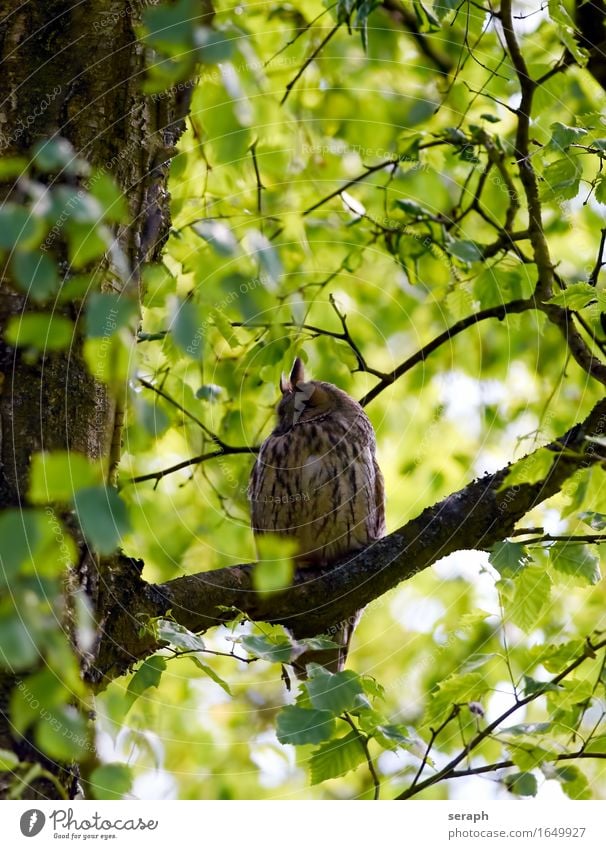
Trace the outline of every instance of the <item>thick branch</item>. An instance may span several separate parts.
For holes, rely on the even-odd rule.
[[[603,435],[606,431],[606,400],[601,400],[582,424],[577,425],[550,448],[554,451],[554,462],[545,480],[499,490],[509,471],[508,467],[474,482],[423,512],[404,526],[351,558],[323,570],[299,569],[293,586],[279,594],[264,598],[254,591],[252,579],[253,563],[179,578],[158,586],[145,584],[131,560],[123,559],[123,571],[114,584],[120,588],[114,609],[109,613],[94,669],[89,675],[98,682],[122,674],[134,662],[158,647],[152,636],[141,630],[142,621],[148,616],[162,616],[170,610],[177,621],[193,631],[203,631],[233,618],[234,610],[244,611],[251,619],[283,624],[298,637],[317,635],[346,620],[357,610],[452,552],[464,549],[487,549],[512,533],[517,522],[533,507],[558,492],[566,479],[577,470],[605,460],[598,444],[586,442],[585,435]]]

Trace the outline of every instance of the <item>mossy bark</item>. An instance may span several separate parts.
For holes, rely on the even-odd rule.
[[[26,154],[36,141],[56,135],[67,138],[82,158],[113,177],[128,199],[131,224],[120,228],[116,235],[133,271],[128,286],[138,287],[140,262],[158,256],[169,227],[167,172],[188,106],[189,90],[187,86],[155,98],[141,92],[145,69],[145,48],[137,39],[136,29],[146,4],[119,0],[93,0],[75,5],[67,0],[0,0],[0,60],[2,69],[0,119],[0,147],[3,155]],[[10,318],[30,309],[26,296],[14,289],[6,268],[0,281],[0,509],[25,505],[31,453],[42,450],[67,449],[109,461],[119,442],[122,400],[112,396],[106,387],[93,378],[84,362],[77,337],[70,353],[47,354],[34,361],[3,342],[3,330]],[[98,561],[81,546],[78,575],[91,598],[102,629],[105,601],[103,587],[113,586],[111,573],[115,560]],[[30,762],[43,757],[12,735],[7,708],[14,679],[7,675],[0,677],[0,748],[11,749]],[[31,782],[21,793],[21,798],[41,798],[72,797],[76,788],[71,770],[53,766],[58,785],[41,778]],[[0,185],[0,202],[19,190],[6,182]],[[76,321],[79,305],[66,305],[66,314]],[[200,14],[210,15],[208,6],[201,0]]]

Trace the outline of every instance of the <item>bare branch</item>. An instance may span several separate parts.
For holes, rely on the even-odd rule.
[[[438,336],[382,378],[379,383],[360,400],[361,406],[366,406],[384,390],[417,364],[424,361],[435,350],[468,328],[487,319],[494,318],[502,321],[507,315],[518,313],[537,308],[536,302],[532,299],[521,299],[477,312],[459,321]]]
[[[121,674],[135,662],[157,648],[154,636],[141,629],[144,618],[164,616],[169,610],[176,621],[193,631],[203,631],[234,618],[234,611],[244,612],[250,619],[283,624],[298,638],[320,635],[369,603],[450,553],[463,549],[486,549],[511,535],[521,518],[535,506],[559,491],[563,483],[577,470],[605,462],[605,454],[597,443],[589,442],[585,436],[602,436],[606,430],[606,399],[602,399],[586,419],[549,446],[554,453],[554,462],[545,479],[534,483],[501,488],[509,472],[509,466],[475,481],[422,513],[402,527],[365,549],[330,567],[298,570],[293,586],[276,595],[262,596],[255,591],[253,580],[254,563],[181,577],[159,586],[147,584],[141,577],[142,563],[120,556],[112,571],[116,585],[120,588],[105,620],[103,638],[87,677],[99,684]]]
[[[588,659],[595,659],[598,651],[606,646],[606,639],[593,645],[587,638],[584,652],[573,661],[563,670],[546,683],[545,687],[541,688],[522,699],[517,700],[495,720],[475,735],[459,753],[445,766],[435,774],[415,786],[414,784],[396,798],[400,800],[405,800],[411,798],[427,788],[449,778],[472,773],[468,770],[456,771],[455,767],[469,755],[482,741],[491,736],[494,731],[508,718],[514,713],[543,695],[547,688],[558,684],[583,663]],[[571,758],[575,756],[571,754]]]

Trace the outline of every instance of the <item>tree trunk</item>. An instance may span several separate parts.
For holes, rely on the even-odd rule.
[[[69,139],[77,154],[98,169],[112,176],[127,197],[132,225],[120,228],[117,237],[130,266],[129,287],[138,288],[140,262],[157,256],[168,231],[169,218],[166,182],[169,161],[182,128],[189,101],[189,85],[155,98],[141,93],[146,51],[134,33],[143,5],[121,0],[96,0],[74,5],[66,0],[0,0],[0,53],[3,75],[0,115],[0,144],[5,155],[24,154],[36,141],[56,135]],[[65,449],[104,459],[111,468],[110,455],[119,446],[122,402],[90,374],[84,362],[78,338],[69,353],[48,353],[34,361],[5,343],[0,334],[0,509],[24,505],[31,454],[41,450]],[[57,784],[43,778],[34,779],[20,796],[24,798],[60,798],[60,787],[72,799],[77,784],[71,771],[49,762],[26,740],[14,738],[8,716],[10,693],[18,678],[7,674],[0,678],[0,748],[15,751],[21,759],[41,764],[57,776]],[[80,542],[79,583],[85,587],[101,625],[103,614],[100,587],[111,586],[111,560],[99,561]],[[0,285],[0,332],[10,318],[31,309],[26,296],[13,289],[5,269]],[[16,189],[6,183],[0,186],[0,200],[5,201]],[[65,313],[75,319],[77,311],[69,304]]]

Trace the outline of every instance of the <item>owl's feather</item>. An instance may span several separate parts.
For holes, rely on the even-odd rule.
[[[376,443],[373,428],[364,411],[356,401],[332,384],[319,381],[305,381],[302,362],[297,358],[289,379],[282,377],[280,384],[282,396],[278,406],[276,427],[262,445],[250,479],[249,489],[252,511],[252,525],[255,535],[274,533],[294,539],[298,545],[297,565],[310,567],[328,565],[366,546],[385,535],[384,489],[383,478],[375,457]]]

